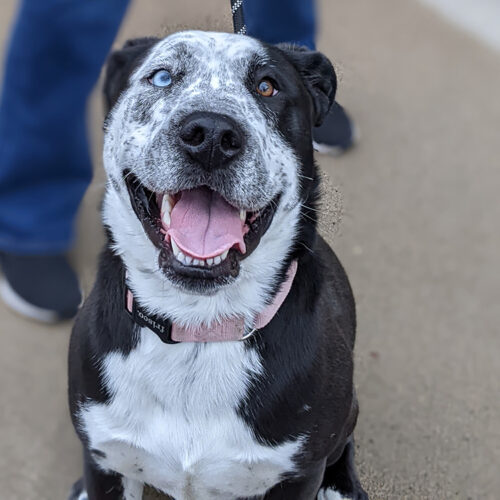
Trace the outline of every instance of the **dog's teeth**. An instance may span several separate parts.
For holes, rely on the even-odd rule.
[[[246,219],[246,211],[242,209],[241,211],[240,209],[240,218],[242,222],[243,220],[243,223]]]
[[[171,199],[169,195],[165,194],[162,199],[161,209],[162,213],[170,213],[172,208],[172,204]]]
[[[214,261],[214,259],[213,258],[210,258],[206,259],[206,261],[207,265],[212,266]]]
[[[171,219],[170,214],[168,211],[164,211],[166,212],[163,212],[162,219],[163,223],[167,226],[170,226]]]
[[[187,255],[180,251],[178,256],[177,257],[179,261],[188,266],[192,264],[193,260],[193,258]]]
[[[222,260],[220,255],[218,256],[217,256],[213,259],[214,265],[218,265],[221,261]]]
[[[180,251],[179,247],[178,247],[173,238],[171,240],[171,244],[174,255],[176,258]]]
[[[170,195],[166,194],[162,197],[161,209],[162,221],[165,225],[170,226],[171,218],[171,213],[174,202],[172,197]]]
[[[222,261],[226,259],[228,254],[229,250],[227,250],[221,255],[221,259]]]

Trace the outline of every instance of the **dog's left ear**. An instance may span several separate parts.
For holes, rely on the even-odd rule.
[[[149,49],[159,41],[159,38],[149,37],[128,40],[120,50],[112,52],[107,61],[104,85],[105,108],[106,114],[112,108],[127,85],[130,76],[138,66]]]
[[[312,51],[306,48],[287,44],[278,44],[278,46],[300,74],[307,89],[312,98],[313,108],[313,126],[320,126],[334,101],[337,85],[337,80],[334,68],[328,58],[321,53],[316,51]]]

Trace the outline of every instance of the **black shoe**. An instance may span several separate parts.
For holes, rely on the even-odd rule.
[[[315,150],[321,153],[328,154],[335,156],[342,154],[355,145],[358,140],[358,132],[355,126],[345,111],[343,107],[336,102],[334,102],[322,125],[313,129],[313,145]]]
[[[72,318],[76,313],[82,299],[77,276],[64,255],[36,256],[17,255],[0,252],[0,263],[4,276],[0,284],[0,296],[9,307],[18,313],[29,318],[48,323]]]

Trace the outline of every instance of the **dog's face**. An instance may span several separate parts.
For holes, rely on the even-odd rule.
[[[146,39],[130,42],[110,59],[105,90],[111,111],[106,122],[104,161],[109,178],[105,207],[105,220],[130,273],[142,274],[143,280],[154,280],[159,289],[175,288],[178,293],[211,296],[221,293],[232,294],[237,284],[261,279],[263,285],[260,296],[269,291],[273,279],[297,244],[304,212],[301,204],[314,203],[317,182],[312,150],[311,129],[324,117],[334,97],[336,82],[332,66],[322,54],[297,49],[264,45],[250,37],[220,33],[181,32],[161,40]]]

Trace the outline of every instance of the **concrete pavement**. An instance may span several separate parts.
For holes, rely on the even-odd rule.
[[[332,183],[342,188],[345,210],[341,228],[332,241],[349,274],[357,298],[359,319],[356,378],[361,411],[357,432],[358,462],[363,481],[372,499],[496,499],[500,490],[500,372],[499,355],[500,241],[500,162],[498,153],[500,117],[500,56],[413,0],[321,1],[322,32],[318,46],[334,60],[341,76],[338,99],[352,114],[363,134],[358,148],[339,159],[317,157]],[[63,500],[70,485],[80,474],[80,450],[69,420],[66,405],[66,351],[71,324],[48,328],[16,317],[0,304],[0,498],[7,500]],[[218,12],[228,12],[226,0],[175,2],[171,0],[142,0],[133,6],[118,39],[164,32],[166,26],[230,28],[229,18],[219,19]],[[87,290],[92,283],[96,254],[103,239],[98,220],[98,209],[103,183],[100,155],[101,106],[97,94],[92,101],[91,121],[97,173],[82,206],[74,260]],[[0,43],[4,43],[15,0],[5,0],[0,7]],[[322,227],[327,227],[331,214],[325,209]]]

